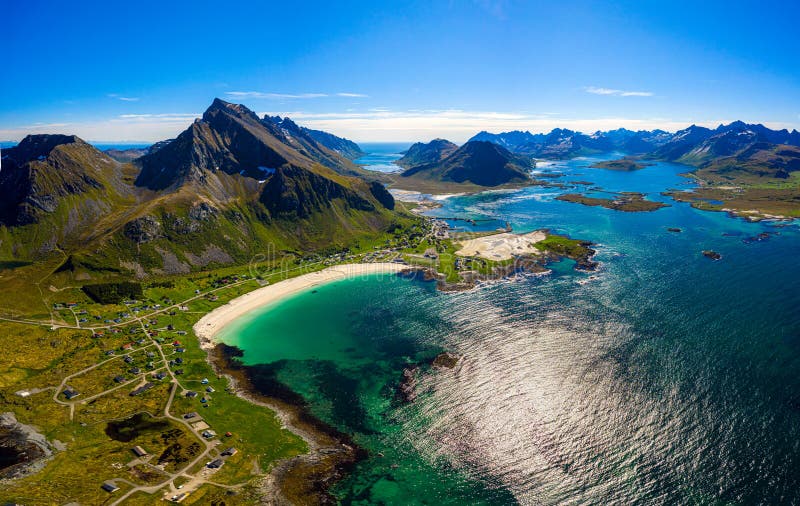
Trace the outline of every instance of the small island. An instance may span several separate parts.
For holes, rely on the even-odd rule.
[[[589,206],[599,206],[618,211],[629,212],[649,212],[657,210],[663,207],[670,207],[666,203],[645,200],[644,194],[633,192],[622,192],[615,194],[613,198],[590,197],[584,194],[572,193],[558,196],[555,200],[577,203]]]
[[[719,260],[723,257],[718,253],[712,250],[703,250],[702,253],[704,256],[715,261]]]
[[[628,172],[640,170],[653,164],[640,162],[637,158],[629,157],[625,157],[617,160],[602,161],[592,164],[589,168],[599,168],[618,171],[624,171]]]

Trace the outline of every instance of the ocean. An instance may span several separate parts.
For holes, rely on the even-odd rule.
[[[360,143],[360,147],[367,153],[364,157],[354,160],[355,163],[363,166],[367,169],[379,172],[396,172],[403,169],[393,163],[393,162],[402,157],[404,152],[410,147],[410,143]]]
[[[222,340],[243,349],[245,364],[269,364],[276,379],[304,397],[315,415],[352,435],[371,455],[331,491],[346,504],[800,504],[800,272],[795,264],[800,248],[800,228],[794,223],[751,223],[719,213],[696,210],[659,194],[666,189],[692,187],[685,166],[661,163],[633,173],[588,168],[593,161],[615,157],[611,155],[548,164],[540,170],[563,175],[553,181],[588,181],[607,191],[637,191],[671,206],[649,213],[628,213],[553,200],[570,189],[534,187],[446,198],[432,214],[482,219],[476,229],[494,229],[508,221],[518,233],[542,228],[595,242],[601,269],[592,274],[574,271],[570,260],[553,265],[551,274],[486,285],[466,292],[441,293],[430,283],[387,275],[348,279],[314,288],[239,319],[221,332]],[[420,364],[414,402],[402,402],[395,393],[404,368]],[[443,350],[462,356],[454,369],[431,367],[430,361]],[[715,262],[700,253],[711,248],[723,256]]]

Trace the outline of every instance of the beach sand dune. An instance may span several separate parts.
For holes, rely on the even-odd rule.
[[[461,241],[461,249],[455,252],[461,256],[477,256],[496,261],[507,260],[519,255],[530,254],[537,254],[541,252],[535,247],[536,243],[545,239],[547,235],[542,231],[536,231],[526,234],[502,233]]]

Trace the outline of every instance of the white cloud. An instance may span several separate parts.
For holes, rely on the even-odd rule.
[[[118,94],[108,94],[109,99],[110,98],[114,98],[121,101],[130,102],[135,102],[140,100],[139,97],[132,97],[122,96]]]
[[[368,96],[369,95],[359,93],[343,92],[338,92],[340,93],[335,94],[340,97],[355,98],[367,98]]]
[[[599,95],[616,96],[627,97],[631,96],[642,97],[649,97],[654,95],[654,92],[644,91],[631,91],[592,86],[584,88],[587,93]]]

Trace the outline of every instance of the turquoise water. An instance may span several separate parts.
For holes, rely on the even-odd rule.
[[[392,163],[403,156],[402,154],[411,145],[408,143],[361,143],[360,148],[368,154],[363,157],[355,160],[355,163],[361,165],[366,169],[381,172],[396,172],[403,169]]]
[[[545,228],[596,241],[601,267],[594,278],[572,270],[569,261],[555,266],[551,274],[454,294],[437,293],[430,284],[387,276],[350,279],[315,288],[237,321],[223,332],[224,341],[242,347],[247,364],[260,364],[273,379],[303,395],[316,415],[349,433],[372,454],[333,490],[344,504],[687,504],[792,504],[800,501],[800,275],[796,265],[800,244],[799,227],[749,223],[718,213],[702,212],[657,195],[663,189],[688,187],[681,165],[662,164],[632,173],[587,168],[592,160],[580,159],[539,168],[564,174],[559,181],[586,180],[608,191],[640,191],[672,205],[651,213],[625,213],[553,200],[568,189],[531,188],[448,198],[436,214],[498,220],[479,222],[479,228],[492,228],[508,220],[517,232]],[[396,399],[395,388],[407,364],[426,363],[444,349],[464,356],[455,369],[420,368],[417,400],[407,405]],[[705,248],[720,252],[723,259],[715,262],[700,255]],[[765,241],[750,240],[761,232],[773,233]]]

